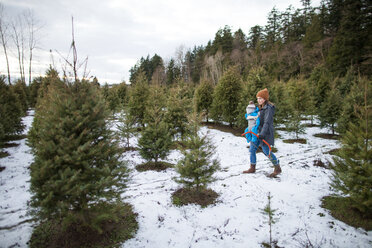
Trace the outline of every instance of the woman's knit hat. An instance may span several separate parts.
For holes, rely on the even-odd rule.
[[[257,93],[256,97],[258,98],[258,97],[262,98],[266,100],[269,100],[269,93],[267,89],[268,88],[266,88],[262,90]]]

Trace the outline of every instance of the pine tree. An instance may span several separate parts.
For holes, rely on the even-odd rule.
[[[27,115],[26,114],[28,107],[28,103],[27,88],[25,84],[22,80],[18,80],[14,85],[12,85],[14,93],[16,94],[18,98],[20,103],[21,103],[23,115]]]
[[[187,132],[187,126],[188,122],[187,117],[191,110],[191,102],[188,97],[183,94],[183,85],[179,85],[174,87],[169,90],[169,94],[166,105],[167,110],[165,116],[165,120],[168,124],[172,135],[175,137],[179,136],[182,141]]]
[[[120,151],[117,143],[107,125],[106,120],[108,116],[104,102],[95,86],[87,82],[76,82],[71,84],[50,84],[46,93],[39,101],[33,124],[29,134],[29,140],[35,159],[31,166],[31,190],[32,194],[31,202],[34,212],[41,220],[49,219],[61,220],[63,226],[68,226],[72,223],[77,223],[81,226],[100,230],[100,224],[105,221],[117,219],[114,208],[101,208],[105,205],[121,200],[120,194],[124,191],[127,178],[127,169],[124,163],[120,161]]]
[[[278,10],[275,6],[274,6],[268,15],[267,25],[265,27],[265,31],[266,35],[265,40],[265,48],[272,48],[274,44],[280,41],[280,32],[279,34],[280,26],[280,14]]]
[[[29,98],[29,104],[31,108],[35,108],[37,102],[38,96],[38,92],[41,86],[43,78],[41,77],[36,77],[38,78],[34,78],[31,84],[30,86],[29,84],[29,93],[30,91]]]
[[[117,89],[116,87],[112,87],[108,89],[108,95],[106,99],[108,106],[108,107],[112,112],[114,115],[116,111],[117,111],[120,106],[120,101],[119,97],[117,93]]]
[[[14,92],[12,87],[6,84],[5,81],[6,80],[5,76],[0,76],[0,130],[1,128],[0,135],[0,141],[4,138],[5,135],[17,134],[21,132],[24,128],[22,121],[23,111],[22,106],[17,96]]]
[[[128,102],[128,87],[124,81],[117,86],[117,94],[121,107],[125,107]]]
[[[363,104],[359,108],[360,115],[349,123],[349,127],[345,134],[341,138],[342,146],[338,154],[339,157],[335,157],[331,166],[334,172],[331,186],[335,189],[340,191],[351,200],[352,207],[357,209],[364,215],[370,218],[372,217],[372,165],[372,139],[371,130],[372,124],[370,120],[371,112],[371,81],[365,80],[365,84]]]
[[[131,87],[129,94],[129,100],[128,104],[129,110],[129,114],[135,119],[136,123],[140,124],[140,125],[144,126],[144,122],[146,107],[148,103],[148,98],[150,93],[149,88],[149,86],[145,78],[145,75],[142,71],[136,78],[136,80]]]
[[[194,101],[194,105],[197,113],[202,113],[206,118],[207,123],[209,120],[209,115],[211,108],[213,100],[213,93],[214,89],[212,83],[211,83],[207,81],[203,81],[196,89],[195,92]]]
[[[59,77],[58,71],[50,66],[46,72],[46,76],[42,78],[40,87],[38,91],[38,98],[42,98],[43,96],[47,94],[49,85],[59,84],[63,84],[62,80]]]
[[[167,85],[171,85],[175,83],[179,80],[181,75],[181,71],[179,67],[176,64],[174,60],[175,59],[171,59],[167,67],[166,78],[166,83]]]
[[[132,117],[128,113],[123,110],[120,115],[119,122],[119,124],[117,125],[119,136],[120,137],[125,140],[124,141],[127,149],[131,148],[130,147],[130,137],[131,139],[134,135],[134,134],[136,131],[135,123]]]
[[[179,174],[179,178],[176,178],[175,181],[182,184],[190,189],[196,189],[197,192],[200,192],[200,190],[205,189],[211,182],[215,181],[213,174],[220,169],[219,162],[217,158],[213,158],[215,154],[215,148],[212,144],[207,135],[203,135],[201,138],[198,134],[199,127],[199,123],[196,113],[190,120],[190,134],[187,138],[186,147],[187,148],[182,150],[183,158],[177,163],[176,170]]]
[[[291,109],[289,112],[291,112],[290,113],[286,122],[285,121],[286,130],[295,134],[296,139],[300,138],[299,137],[299,134],[304,134],[305,132],[305,127],[303,123],[302,125],[302,115],[299,111]],[[288,108],[287,109],[288,111]]]
[[[280,123],[284,123],[285,119],[287,119],[289,114],[286,108],[288,107],[288,97],[284,94],[286,94],[286,84],[282,81],[281,81],[274,83],[270,88],[270,101],[274,103],[275,103],[274,125],[278,125]]]
[[[320,107],[325,100],[328,92],[329,92],[331,88],[330,85],[330,81],[332,81],[331,77],[330,76],[330,72],[323,66],[319,66],[315,68],[314,68],[308,80],[307,79],[309,90],[310,88],[311,92],[315,98],[315,105],[317,109],[320,109]]]
[[[286,127],[288,131],[295,133],[297,140],[299,134],[304,134],[305,130],[304,124],[302,124],[302,116],[305,110],[308,101],[306,89],[306,83],[301,80],[290,80],[287,84],[287,97],[286,101],[288,106],[284,106],[284,111],[288,112],[287,113]]]
[[[332,134],[335,134],[335,125],[339,116],[340,115],[342,106],[336,103],[338,103],[342,101],[342,99],[339,92],[337,88],[333,88],[333,89],[329,91],[324,102],[322,104],[320,108],[319,115],[320,122],[321,127],[330,127],[332,131]]]
[[[225,26],[223,29],[219,29],[216,33],[211,48],[211,55],[215,55],[219,49],[223,54],[225,53],[229,53],[232,51],[233,45],[233,36],[231,32],[231,28],[229,26]]]
[[[340,114],[338,117],[336,130],[342,135],[348,130],[349,123],[356,119],[357,119],[357,115],[359,114],[356,107],[358,103],[364,102],[363,101],[364,95],[362,90],[360,89],[363,89],[363,81],[359,78],[358,82],[354,83],[350,91],[343,99]]]
[[[350,65],[354,65],[358,66],[366,59],[363,54],[363,50],[366,46],[370,46],[368,36],[371,30],[367,30],[371,28],[370,14],[370,10],[368,11],[370,4],[368,1],[360,0],[333,1],[330,1],[330,11],[337,10],[337,14],[339,18],[335,36],[327,57],[327,64],[333,74],[344,76]]]
[[[271,195],[269,191],[267,198],[268,198],[268,202],[264,209],[262,209],[262,213],[266,215],[267,215],[268,219],[267,223],[269,226],[269,231],[270,242],[269,244],[271,248],[274,242],[272,238],[272,226],[276,223],[277,219],[275,216],[276,209],[273,209],[271,203],[272,196]]]
[[[324,32],[322,28],[320,17],[317,15],[313,15],[312,19],[311,24],[306,30],[306,33],[303,39],[303,44],[304,42],[305,47],[309,49],[313,47],[315,43],[319,41],[323,38],[324,34]]]
[[[238,106],[240,98],[241,90],[241,84],[240,79],[236,72],[234,68],[230,68],[222,77],[219,81],[216,87],[213,95],[212,112],[212,117],[214,120],[218,120],[221,118],[232,126],[235,122],[238,114]]]
[[[162,88],[157,86],[152,86],[149,101],[151,104],[146,105],[145,122],[145,126],[140,134],[141,136],[138,141],[139,151],[140,155],[149,162],[154,161],[156,165],[159,161],[159,159],[164,159],[169,155],[172,142],[172,137],[169,131],[169,127],[168,123],[164,121],[165,112],[164,108],[165,104],[165,97]]]
[[[159,159],[165,159],[169,155],[172,142],[171,136],[168,129],[169,129],[167,124],[156,117],[155,122],[148,124],[141,132],[141,136],[138,141],[139,151],[141,156],[149,162],[154,161],[156,165],[159,161]]]

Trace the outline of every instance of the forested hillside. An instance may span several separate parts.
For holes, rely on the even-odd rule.
[[[198,83],[202,80],[210,81],[214,84],[217,84],[223,73],[231,67],[236,67],[237,72],[243,81],[249,81],[252,76],[259,76],[258,71],[263,70],[268,76],[267,83],[275,81],[287,81],[292,78],[310,78],[315,70],[325,71],[331,80],[337,77],[344,77],[350,69],[363,75],[371,76],[371,4],[366,0],[347,1],[330,0],[322,1],[320,6],[314,7],[310,5],[311,0],[302,0],[302,8],[296,9],[291,6],[284,10],[279,10],[274,6],[267,16],[267,24],[263,26],[256,25],[248,30],[233,30],[228,25],[216,32],[215,37],[206,44],[196,45],[191,49],[181,48],[176,52],[176,56],[169,61],[165,61],[158,55],[143,57],[132,67],[130,81],[134,83],[141,71],[145,73],[147,82],[170,85],[182,81],[189,83]]]

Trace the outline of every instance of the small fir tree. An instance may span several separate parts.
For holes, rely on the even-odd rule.
[[[305,133],[305,127],[302,121],[302,113],[305,113],[306,105],[308,101],[305,82],[301,80],[290,80],[287,84],[287,98],[286,100],[287,106],[283,106],[287,112],[287,118],[285,122],[287,130],[295,133],[296,139],[298,139],[298,135]]]
[[[214,173],[220,169],[220,165],[218,159],[214,158],[215,152],[215,147],[211,143],[207,135],[200,137],[198,134],[199,126],[199,122],[196,117],[196,113],[190,121],[190,134],[187,139],[186,144],[186,148],[182,150],[183,158],[177,163],[176,170],[179,174],[179,178],[176,178],[175,181],[182,184],[187,188],[194,189],[198,192],[203,189],[207,188],[207,185],[215,181]]]
[[[195,109],[197,113],[203,113],[206,118],[207,124],[209,120],[209,115],[212,104],[213,98],[213,93],[214,89],[212,83],[211,83],[207,81],[204,81],[196,88],[194,98],[194,103]]]
[[[331,166],[334,171],[333,173],[332,186],[334,189],[339,190],[351,200],[352,207],[356,208],[364,215],[370,218],[372,217],[372,165],[372,139],[371,130],[372,124],[370,120],[371,112],[371,90],[367,90],[371,88],[370,82],[365,82],[364,101],[364,106],[359,106],[360,115],[349,123],[349,127],[345,134],[341,137],[342,146],[338,154],[339,157],[335,157]]]
[[[188,121],[187,117],[191,110],[191,102],[188,97],[183,94],[183,90],[181,86],[177,86],[170,89],[169,94],[166,106],[167,110],[165,116],[165,120],[168,124],[170,128],[172,135],[177,138],[178,135],[182,141],[187,132],[187,127]]]
[[[268,217],[267,223],[269,226],[269,244],[271,248],[275,241],[273,241],[272,234],[273,225],[276,223],[277,219],[275,216],[275,212],[278,210],[272,208],[272,206],[271,201],[272,197],[269,191],[267,198],[268,200],[267,204],[263,210],[262,208],[262,213]]]
[[[5,76],[0,76],[0,125],[1,133],[0,140],[4,138],[5,135],[17,134],[21,132],[24,128],[22,121],[23,111],[22,106],[17,96],[14,92],[12,87],[11,87],[5,83],[6,79]]]
[[[356,83],[352,86],[350,91],[346,96],[342,102],[342,109],[339,116],[337,120],[337,126],[336,130],[342,135],[347,131],[349,127],[349,123],[356,119],[357,119],[358,111],[359,111],[357,107],[359,103],[363,102],[364,98],[363,91],[360,90],[365,86],[361,85],[364,84],[360,78],[357,83]]]
[[[213,112],[212,117],[215,120],[219,120],[221,117],[223,121],[228,122],[232,127],[236,120],[238,113],[238,106],[240,98],[241,90],[241,84],[239,76],[236,72],[234,68],[230,68],[221,78],[218,83],[216,87],[213,95],[212,112]]]
[[[315,117],[317,113],[316,104],[315,95],[311,92],[310,91],[309,87],[308,89],[308,102],[305,113],[309,115],[310,116],[311,124],[312,125],[314,125],[314,117]]]
[[[313,70],[310,75],[309,79],[307,81],[308,85],[311,90],[311,94],[314,96],[315,104],[316,108],[319,109],[324,101],[326,100],[327,93],[331,90],[330,83],[331,79],[330,72],[323,66],[318,66],[313,69]]]
[[[117,87],[110,87],[108,91],[108,95],[106,99],[107,104],[109,109],[111,110],[114,115],[119,108],[120,106],[120,101],[119,97],[117,93]]]
[[[290,113],[289,117],[286,121],[285,124],[287,131],[294,133],[297,140],[299,138],[299,134],[304,134],[305,132],[305,126],[302,122],[302,116],[300,112],[296,110],[291,110]]]
[[[119,124],[117,125],[119,136],[120,137],[124,140],[126,148],[129,149],[130,147],[130,137],[131,139],[134,135],[136,131],[135,123],[132,117],[127,112],[123,111],[120,113]]]
[[[154,161],[156,165],[160,159],[165,159],[168,155],[170,153],[170,149],[172,144],[172,139],[169,130],[168,124],[162,120],[159,116],[156,116],[156,113],[159,111],[155,109],[153,118],[154,118],[153,122],[148,123],[145,127],[141,132],[141,136],[138,141],[139,151],[141,156],[148,161]]]
[[[121,200],[120,194],[124,191],[127,178],[127,169],[125,165],[120,159],[120,149],[106,123],[107,113],[104,102],[95,86],[87,82],[76,82],[72,84],[51,84],[48,88],[47,92],[39,101],[35,115],[34,122],[29,134],[30,142],[35,159],[31,166],[31,190],[32,194],[31,203],[35,214],[42,220],[61,220],[63,226],[68,226],[73,223],[100,231],[100,224],[105,221],[117,220],[119,216],[115,212],[115,208],[101,207],[105,205]]]
[[[342,106],[339,104],[342,100],[342,99],[339,92],[336,88],[333,88],[333,89],[329,91],[324,102],[322,104],[319,113],[320,125],[323,127],[330,127],[333,135],[334,133],[335,135],[335,125],[339,116],[340,115]]]
[[[40,87],[42,83],[43,78],[41,77],[35,77],[32,82],[29,86],[29,99],[28,99],[30,107],[33,108],[35,108],[38,97],[38,92]]]
[[[167,122],[164,121],[165,111],[165,96],[161,87],[156,86],[152,86],[151,90],[151,94],[149,98],[149,103],[146,107],[144,122],[145,120],[145,126],[140,134],[141,136],[138,141],[139,151],[141,156],[149,162],[154,161],[156,165],[160,159],[164,159],[169,155],[172,142],[172,137]]]
[[[123,82],[118,85],[117,85],[116,89],[117,91],[117,95],[119,99],[120,104],[122,107],[127,105],[128,101],[128,85],[124,82]]]
[[[23,115],[26,115],[26,113],[28,109],[28,93],[27,95],[28,89],[25,84],[22,80],[18,80],[15,84],[16,85],[12,85],[14,93],[16,94],[18,98],[20,103],[21,103]]]
[[[288,113],[287,109],[288,103],[288,98],[286,95],[286,85],[283,81],[279,81],[272,85],[270,93],[270,101],[271,101],[276,104],[275,105],[274,125],[277,125],[281,123],[284,123],[284,120],[288,118]]]
[[[129,114],[135,119],[136,123],[140,124],[140,125],[144,126],[145,122],[144,117],[145,119],[145,115],[146,107],[148,104],[148,99],[150,92],[148,83],[144,72],[141,72],[136,78],[136,82],[133,82],[133,84],[130,89],[129,94],[129,100],[128,104],[129,110]]]

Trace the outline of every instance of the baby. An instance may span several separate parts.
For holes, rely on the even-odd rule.
[[[246,118],[248,122],[248,126],[245,131],[246,132],[250,131],[255,133],[257,134],[259,123],[260,122],[258,116],[259,118],[259,111],[258,107],[256,107],[253,101],[250,101],[248,106],[246,107],[246,111],[245,118]],[[246,135],[247,140],[248,144],[250,141],[255,141],[257,140],[256,136],[251,134],[252,133],[249,133],[247,134]]]
[[[253,127],[256,125],[256,121],[259,115],[259,111],[257,107],[255,105],[253,101],[250,101],[248,106],[246,108],[246,114],[245,116],[248,122],[248,131],[252,131]]]

